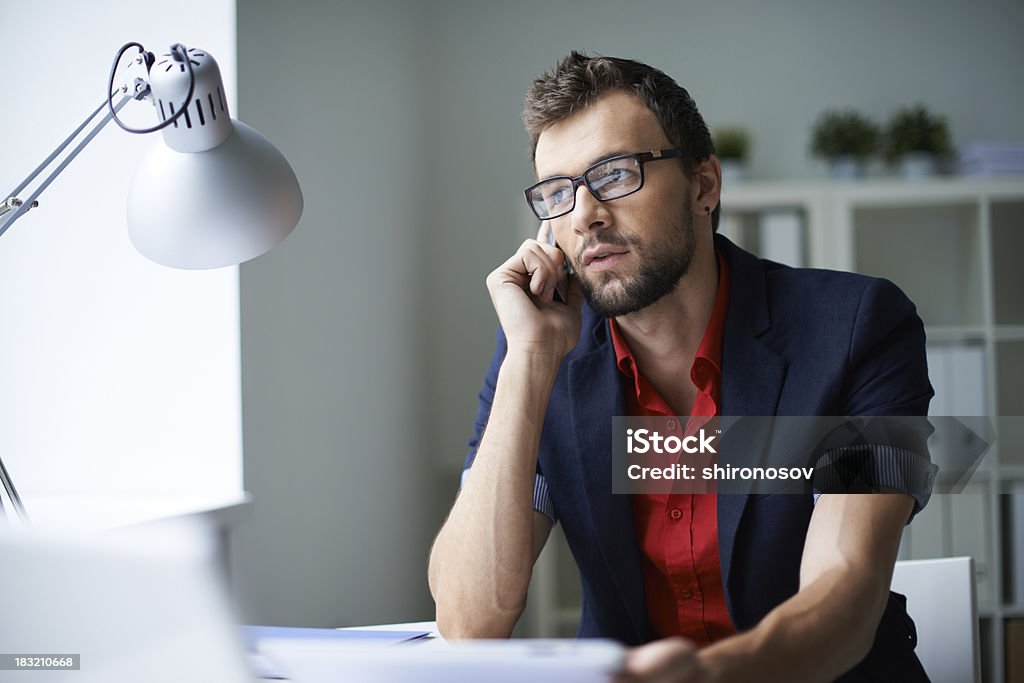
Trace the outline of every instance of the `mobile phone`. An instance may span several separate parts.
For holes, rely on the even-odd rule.
[[[574,273],[571,265],[563,249],[563,268],[565,277],[562,280],[556,287],[554,295],[554,299],[562,303],[567,303],[569,279]],[[561,249],[555,240],[553,232],[549,227],[548,232],[548,243]]]

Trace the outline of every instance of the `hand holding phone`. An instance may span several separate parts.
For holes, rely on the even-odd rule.
[[[560,360],[574,348],[579,338],[584,297],[579,283],[568,277],[567,260],[560,248],[553,244],[547,226],[541,226],[536,239],[526,239],[513,255],[487,276],[487,287],[507,341],[509,353],[526,351],[535,356],[539,354],[552,354]]]

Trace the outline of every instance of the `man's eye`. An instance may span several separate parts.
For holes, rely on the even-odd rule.
[[[571,195],[570,194],[567,188],[559,188],[550,193],[547,198],[548,202],[553,205],[558,205],[567,201]]]

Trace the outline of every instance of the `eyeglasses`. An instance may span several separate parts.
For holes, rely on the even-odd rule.
[[[582,182],[598,201],[610,201],[630,195],[640,190],[644,183],[644,164],[651,161],[681,157],[683,153],[681,149],[674,148],[661,150],[621,155],[600,161],[589,167],[579,177],[557,176],[542,180],[524,190],[527,202],[539,220],[549,220],[571,213],[575,206],[576,191]]]

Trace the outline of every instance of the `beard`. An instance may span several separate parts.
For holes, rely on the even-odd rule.
[[[593,311],[602,317],[613,318],[638,311],[653,304],[674,290],[689,269],[695,249],[694,221],[688,197],[680,216],[666,237],[646,245],[633,235],[605,235],[580,247],[576,255],[574,266],[586,301]],[[581,268],[580,256],[584,250],[598,244],[629,247],[639,261],[639,269],[634,276],[623,277],[612,272],[599,272],[591,276],[583,276],[585,269]],[[617,280],[618,286],[611,284]]]

